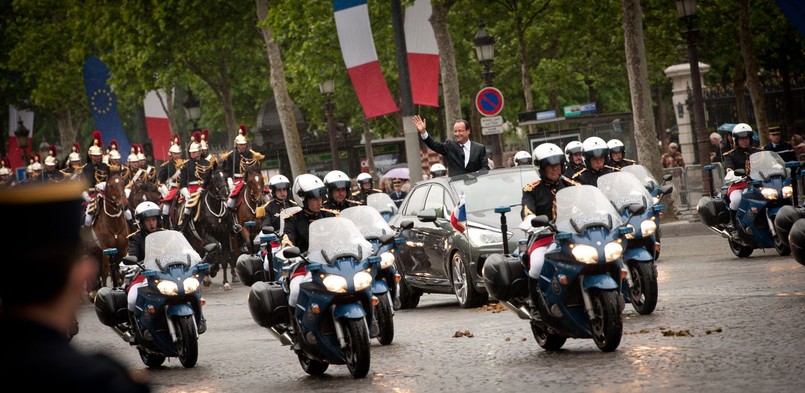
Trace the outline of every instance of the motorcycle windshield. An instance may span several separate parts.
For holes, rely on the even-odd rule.
[[[353,222],[359,231],[365,239],[377,239],[382,235],[395,233],[377,210],[369,206],[353,206],[341,211],[340,217],[345,218]],[[378,194],[373,194],[368,197]]]
[[[653,205],[653,199],[651,195],[640,180],[636,176],[631,173],[620,171],[606,174],[598,178],[597,183],[599,188],[602,192],[612,203],[617,211],[622,211],[631,205],[635,204],[643,206],[647,209]]]
[[[760,180],[765,182],[769,181],[771,177],[776,176],[787,177],[788,175],[784,162],[777,152],[769,151],[754,152],[749,158],[750,164],[750,178],[754,180]]]
[[[397,210],[396,205],[389,195],[384,193],[375,193],[367,196],[367,201],[366,206],[371,207],[375,209],[381,213],[386,213],[395,214]]]
[[[621,168],[620,172],[626,172],[634,174],[642,183],[645,188],[650,189],[656,189],[659,185],[659,183],[655,177],[648,170],[645,166],[637,164],[626,166]]]
[[[337,258],[344,257],[352,257],[358,260],[362,260],[370,256],[372,252],[372,246],[363,236],[353,222],[343,217],[329,217],[313,221],[309,227],[309,245],[307,257],[311,262],[328,264]]]
[[[556,207],[557,211],[556,226],[558,231],[579,234],[583,233],[588,228],[594,226],[603,226],[610,230],[622,223],[620,216],[608,199],[597,187],[586,185],[566,187],[558,191],[556,195]]]
[[[176,264],[183,264],[189,268],[197,264],[201,261],[201,257],[193,248],[181,232],[170,230],[164,230],[149,234],[145,239],[145,254],[144,265],[146,270],[152,270],[163,271],[166,267]]]

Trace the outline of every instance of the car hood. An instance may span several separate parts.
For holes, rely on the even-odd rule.
[[[482,210],[484,211],[467,212],[467,227],[478,227],[483,229],[499,231],[501,227],[500,214],[493,211],[495,210]],[[522,221],[520,216],[521,206],[514,206],[510,212],[506,213],[506,217],[508,232],[513,233],[515,239],[525,234],[523,231],[518,228]]]

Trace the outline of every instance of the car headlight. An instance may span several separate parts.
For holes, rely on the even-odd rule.
[[[784,186],[782,189],[782,194],[783,198],[791,198],[793,194],[793,190],[792,186],[788,185],[789,186]]]
[[[623,250],[622,245],[618,241],[614,242],[611,242],[606,245],[604,249],[606,262],[612,262],[617,260],[621,258]]]
[[[632,228],[632,232],[629,233],[624,236],[628,239],[632,239],[635,238],[637,232],[633,225],[631,224],[627,224],[628,229],[629,228]]]
[[[778,195],[778,191],[776,189],[767,187],[761,187],[760,191],[762,195],[765,199],[773,200],[777,199]]]
[[[381,260],[380,265],[382,269],[384,269],[389,268],[393,266],[395,262],[395,257],[391,251],[388,251],[381,254]]]
[[[356,292],[368,288],[371,284],[373,279],[371,275],[366,271],[362,271],[355,274],[353,278],[354,283]]]
[[[500,231],[492,231],[475,228],[466,231],[472,244],[479,245],[502,244],[503,240],[502,235]]]
[[[597,263],[598,258],[598,254],[597,250],[593,247],[588,245],[577,245],[572,249],[572,253],[578,262],[589,264],[593,264]]]
[[[183,283],[184,289],[187,294],[195,292],[198,289],[200,284],[198,279],[194,277],[190,277],[186,279],[185,279]]]
[[[327,290],[331,292],[339,293],[343,293],[347,291],[348,286],[347,282],[345,278],[341,276],[333,274],[327,274],[323,279],[323,283]]]
[[[164,295],[169,296],[174,296],[178,295],[178,286],[176,282],[168,280],[162,280],[157,283],[157,287],[160,292]]]
[[[641,224],[641,233],[643,237],[647,237],[653,235],[656,230],[656,222],[654,221],[654,217],[650,218],[652,219],[644,220]]]

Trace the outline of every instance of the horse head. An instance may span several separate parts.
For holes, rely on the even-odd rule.
[[[209,180],[207,185],[207,189],[208,195],[212,197],[217,200],[222,202],[227,200],[229,196],[229,191],[227,181],[227,177],[225,173],[220,168],[216,168],[210,175]]]
[[[125,186],[124,182],[118,174],[114,174],[107,179],[104,191],[104,197],[107,203],[113,203],[117,209],[128,209],[129,203],[125,193]]]
[[[246,183],[247,195],[251,201],[255,201],[259,203],[262,203],[264,197],[265,187],[265,182],[262,174],[258,168],[250,167],[244,175],[244,178]]]
[[[160,203],[161,195],[156,184],[147,180],[138,180],[132,185],[129,200],[129,204],[135,207],[139,204],[146,201],[150,201],[156,203]]]

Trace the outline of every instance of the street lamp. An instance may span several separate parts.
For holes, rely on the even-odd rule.
[[[198,130],[197,123],[201,116],[200,109],[200,104],[199,100],[195,97],[191,89],[188,89],[188,93],[183,105],[187,119],[193,124],[193,131]]]
[[[479,62],[483,65],[484,69],[482,76],[486,87],[492,86],[492,81],[495,75],[494,71],[491,70],[491,65],[494,59],[494,51],[495,37],[490,35],[484,30],[485,24],[481,21],[479,24],[479,29],[473,40]],[[496,167],[502,167],[502,149],[501,145],[500,134],[494,134],[490,136],[492,140],[493,152],[492,158]]]
[[[691,119],[693,123],[699,152],[699,162],[702,168],[703,193],[713,197],[712,182],[710,178],[710,172],[704,168],[709,162],[709,138],[706,132],[703,98],[700,69],[696,50],[698,31],[694,26],[696,17],[696,0],[676,0],[677,9],[679,18],[686,25],[686,31],[682,32],[687,42],[692,84],[693,106],[693,118]]]
[[[340,162],[338,154],[338,150],[336,132],[336,127],[333,114],[334,110],[334,104],[332,100],[332,95],[334,92],[334,79],[329,79],[319,84],[320,93],[325,97],[325,110],[330,141],[330,145],[332,160],[332,168],[335,170],[340,170]]]
[[[25,127],[22,120],[18,116],[18,126],[14,133],[17,142],[17,146],[22,150],[22,155],[23,165],[28,165],[27,158],[26,149],[28,148],[29,142],[30,131]]]

